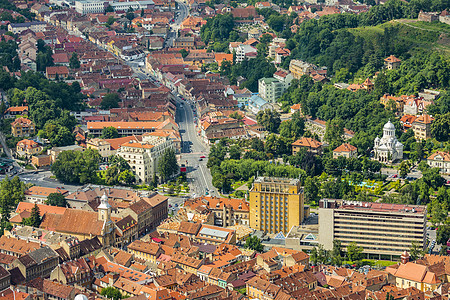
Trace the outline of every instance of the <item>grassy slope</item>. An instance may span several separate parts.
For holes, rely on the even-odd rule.
[[[427,22],[421,22],[414,20],[396,20],[376,26],[370,27],[362,27],[350,29],[353,34],[369,39],[375,38],[377,34],[383,33],[385,28],[395,26],[399,26],[401,35],[405,40],[412,42],[417,46],[430,50],[443,50],[444,55],[450,55],[450,26],[446,24],[438,22],[429,23]]]

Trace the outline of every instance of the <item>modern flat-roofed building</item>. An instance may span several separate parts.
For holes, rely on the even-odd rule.
[[[282,232],[286,234],[293,226],[297,226],[301,224],[304,218],[304,200],[303,187],[301,187],[299,179],[276,178],[270,177],[257,177],[254,182],[252,188],[249,193],[250,205],[250,227],[254,229],[264,231],[270,233],[275,233]]]
[[[327,251],[333,249],[333,240],[340,240],[345,249],[351,242],[355,242],[365,250],[362,252],[370,258],[379,259],[387,259],[391,260],[399,258],[404,251],[408,251],[411,247],[411,243],[415,242],[419,244],[421,248],[425,248],[426,238],[426,218],[427,212],[425,206],[413,205],[377,203],[339,200],[333,199],[322,199],[319,203],[319,241]]]

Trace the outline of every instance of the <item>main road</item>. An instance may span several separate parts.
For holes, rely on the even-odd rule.
[[[195,113],[188,102],[177,97],[177,104],[176,121],[178,124],[183,143],[180,158],[180,163],[186,164],[187,168],[187,176],[191,189],[192,196],[209,195],[218,196],[217,191],[212,184],[212,177],[210,172],[206,165],[208,158],[209,147],[202,142],[197,132],[197,128],[194,121],[195,117]]]

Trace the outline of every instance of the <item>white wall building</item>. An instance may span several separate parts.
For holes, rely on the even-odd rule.
[[[75,9],[78,13],[82,14],[97,13],[102,13],[104,12],[106,7],[109,5],[109,1],[88,0],[79,0],[75,1]]]
[[[383,136],[381,139],[377,136],[374,141],[374,145],[375,159],[381,162],[390,162],[403,159],[403,144],[398,141],[395,135],[395,128],[394,124],[389,121],[383,126]]]
[[[137,183],[146,183],[150,182],[154,174],[157,174],[158,164],[160,158],[166,149],[172,148],[176,152],[173,142],[168,137],[150,136],[144,136],[142,142],[131,141],[121,145],[116,154],[127,160],[136,177]]]
[[[249,45],[240,44],[236,49],[236,62],[241,62],[246,59],[248,59],[255,58],[257,55],[257,50],[256,48]]]

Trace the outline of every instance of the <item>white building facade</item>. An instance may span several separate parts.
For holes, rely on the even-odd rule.
[[[377,136],[374,141],[374,150],[375,154],[374,158],[381,162],[392,162],[398,160],[403,160],[403,144],[398,141],[395,135],[395,128],[394,124],[389,121],[383,126],[383,136],[381,139]]]
[[[129,164],[136,177],[137,183],[146,183],[150,182],[154,174],[158,174],[158,163],[160,158],[167,149],[171,148],[176,152],[173,141],[166,137],[152,136],[144,136],[142,142],[131,141],[120,146],[117,152],[117,154],[125,159]]]

